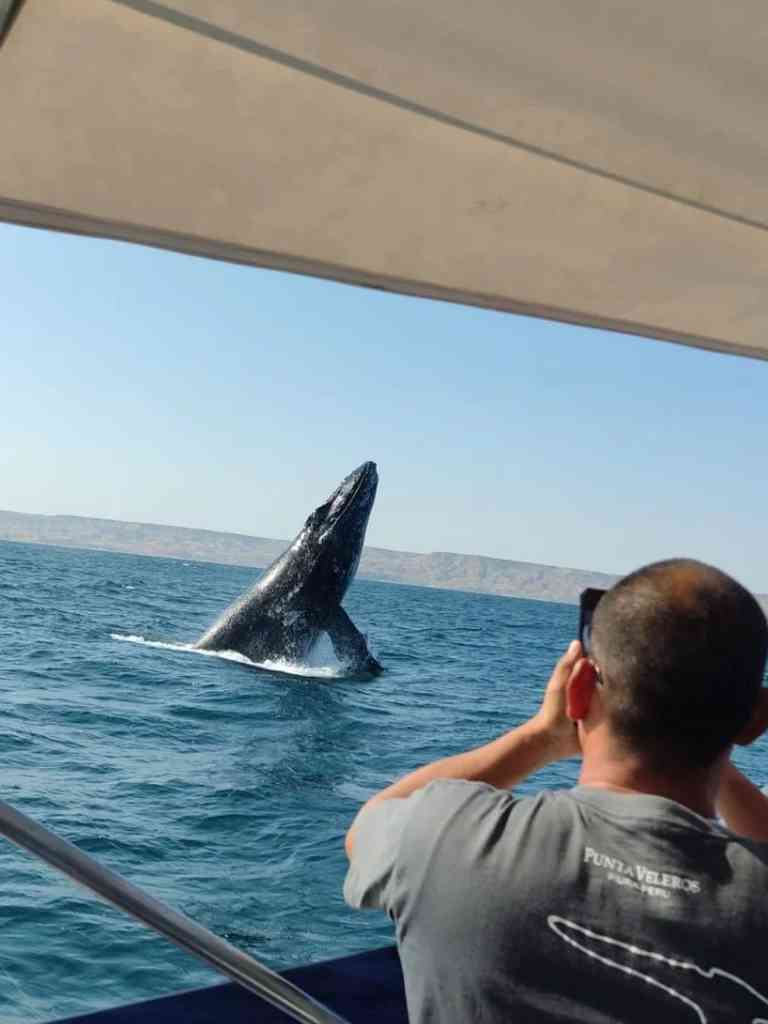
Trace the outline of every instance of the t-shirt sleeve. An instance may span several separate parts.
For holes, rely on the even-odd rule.
[[[482,783],[473,783],[460,780],[434,780],[408,797],[384,800],[367,807],[359,816],[355,829],[355,848],[344,886],[344,899],[353,907],[383,909],[392,916],[405,874],[431,857],[434,845],[451,830],[457,812],[466,810],[468,804],[472,806],[471,820],[486,821],[477,834],[483,835],[485,828],[493,827],[497,819],[500,803],[509,806],[515,802],[511,795]],[[464,829],[459,829],[462,840],[465,834]]]
[[[364,809],[358,817],[355,827],[354,852],[344,884],[344,898],[349,905],[359,908],[378,908],[389,912],[394,886],[393,879],[402,835],[416,801],[412,796],[407,798],[394,798],[381,801]]]

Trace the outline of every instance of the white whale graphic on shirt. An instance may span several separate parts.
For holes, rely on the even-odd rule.
[[[701,981],[721,978],[737,986],[745,997],[759,1004],[761,1016],[753,1016],[749,1013],[743,1019],[751,1024],[768,1024],[768,998],[742,978],[718,967],[704,968],[691,961],[672,957],[598,933],[577,923],[555,915],[548,915],[547,922],[550,928],[565,942],[585,955],[609,968],[621,971],[627,975],[659,989],[690,1008],[702,1024],[711,1024],[705,1008],[707,1000],[706,990]],[[669,984],[653,972],[653,966],[671,968],[680,973],[679,986]],[[735,1016],[729,1015],[729,1021],[733,1021]]]

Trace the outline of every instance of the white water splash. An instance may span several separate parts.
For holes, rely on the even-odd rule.
[[[114,640],[136,644],[149,647],[190,653],[232,661],[249,666],[285,674],[314,678],[342,678],[349,673],[336,657],[329,639],[324,633],[309,652],[306,662],[297,662],[286,659],[278,659],[255,662],[239,652],[227,650],[208,650],[196,648],[193,644],[184,644],[150,640],[138,635],[111,633],[110,637]]]

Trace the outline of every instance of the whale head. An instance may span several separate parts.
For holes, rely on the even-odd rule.
[[[378,487],[378,474],[375,462],[367,461],[345,477],[328,499],[310,514],[298,539],[312,555],[317,574],[322,576],[324,586],[339,602],[356,572],[363,546],[367,525]]]

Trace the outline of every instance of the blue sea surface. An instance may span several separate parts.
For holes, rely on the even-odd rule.
[[[0,542],[0,680],[4,710],[0,736],[0,796],[147,890],[277,969],[387,944],[394,936],[385,915],[353,912],[343,904],[341,889],[346,863],[341,839],[358,807],[371,793],[417,765],[489,740],[533,713],[554,661],[574,635],[578,614],[573,606],[356,580],[344,603],[387,671],[373,681],[342,678],[329,655],[306,674],[255,667],[187,649],[224,607],[256,578],[252,569],[138,556]],[[11,1024],[44,1021],[221,980],[218,974],[0,839],[0,1022]],[[525,783],[526,789],[573,784],[577,761],[556,764]],[[768,778],[768,746],[762,742],[740,755],[740,763],[758,782]]]

